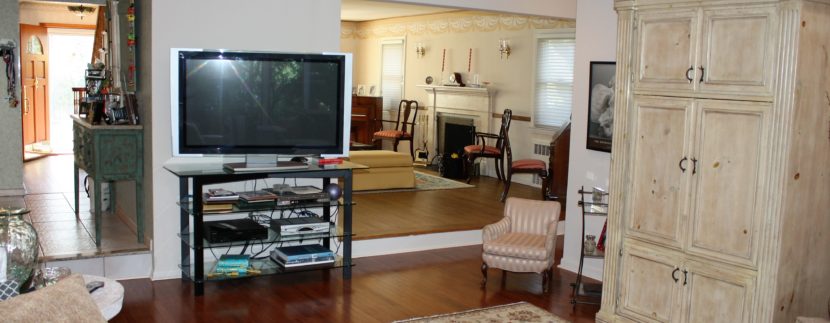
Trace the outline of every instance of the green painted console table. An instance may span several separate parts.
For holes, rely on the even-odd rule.
[[[79,218],[79,169],[83,169],[94,182],[94,198],[93,202],[96,246],[101,246],[101,226],[102,222],[101,187],[101,182],[109,182],[131,180],[135,182],[137,242],[144,243],[143,148],[143,127],[139,125],[93,125],[76,116],[72,116],[73,121],[74,151],[74,198],[76,218]],[[115,192],[114,185],[110,185],[110,210],[114,211],[115,201]]]

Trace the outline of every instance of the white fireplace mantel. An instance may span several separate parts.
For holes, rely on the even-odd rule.
[[[437,123],[437,119],[438,115],[444,115],[462,117],[467,117],[473,119],[477,132],[492,132],[493,127],[492,120],[493,108],[492,104],[496,92],[495,89],[484,87],[480,88],[468,87],[446,86],[417,85],[426,91],[429,95],[427,101],[427,113],[429,120],[427,130],[427,147],[432,157],[436,153]]]

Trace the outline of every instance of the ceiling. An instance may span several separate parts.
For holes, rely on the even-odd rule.
[[[454,11],[459,9],[417,5],[387,2],[372,1],[366,0],[342,0],[341,7],[341,20],[348,21],[363,21],[383,19],[410,16],[440,13]]]

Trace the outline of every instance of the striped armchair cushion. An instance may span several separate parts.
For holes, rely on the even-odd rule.
[[[383,130],[381,131],[375,132],[373,136],[376,138],[410,138],[411,134],[398,130]]]
[[[483,247],[485,253],[500,256],[543,261],[549,257],[545,247],[545,235],[530,234],[514,232],[510,232],[501,236],[497,239],[484,244]]]

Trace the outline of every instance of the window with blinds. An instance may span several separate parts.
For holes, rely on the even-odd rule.
[[[382,60],[381,91],[383,98],[383,106],[385,110],[396,109],[403,95],[404,67],[404,43],[402,39],[396,40],[388,40],[382,42]]]
[[[537,43],[534,100],[534,113],[533,117],[535,127],[553,129],[564,126],[570,119],[572,105],[575,40],[575,35],[573,30],[540,32],[536,34]]]

